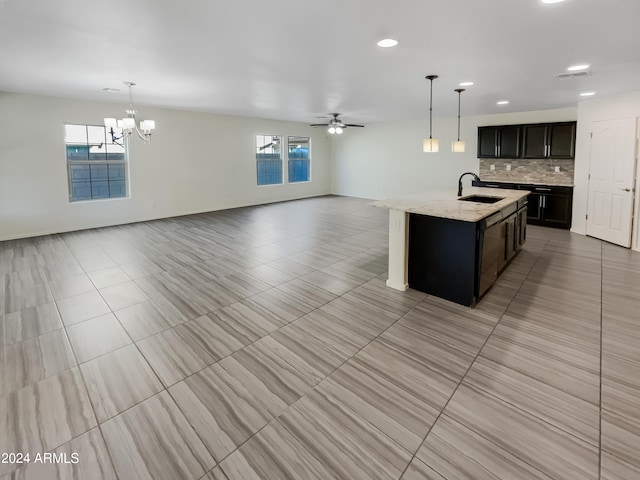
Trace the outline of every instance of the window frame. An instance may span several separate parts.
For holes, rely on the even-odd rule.
[[[255,162],[256,186],[259,187],[271,187],[285,184],[285,178],[284,159],[282,149],[285,136],[281,134],[261,134],[259,133],[254,135]],[[279,154],[280,168],[280,177],[281,181],[278,183],[259,183],[259,178],[258,163],[259,161],[257,155],[259,154],[258,149],[258,141],[259,137],[271,137],[273,142],[273,138],[280,138],[280,150]]]
[[[294,135],[287,135],[287,183],[292,184],[310,183],[312,181],[311,160],[311,140],[312,140],[310,136]],[[307,160],[308,164],[307,169],[307,180],[292,181],[289,174],[290,170],[290,162],[297,160]],[[289,155],[290,153],[290,149],[291,139],[295,139],[298,138],[307,138],[307,158],[296,158],[292,159]]]
[[[64,139],[66,168],[67,172],[68,194],[69,203],[73,204],[87,202],[111,200],[121,200],[130,198],[130,187],[129,180],[130,176],[129,167],[129,152],[128,135],[121,135],[122,141],[122,146],[124,149],[124,158],[121,160],[106,159],[106,150],[104,160],[70,160],[68,156],[68,146],[74,143],[67,143],[66,126],[78,126],[87,128],[87,147],[90,148],[92,144],[89,141],[88,127],[95,127],[103,129],[105,137],[105,147],[115,143],[106,143],[109,133],[107,128],[103,125],[72,123],[64,123]],[[73,193],[72,168],[75,165],[91,166],[103,165],[107,166],[112,165],[122,165],[124,168],[124,195],[118,196],[111,196],[99,198],[86,198],[74,200]],[[88,183],[91,184],[91,179]],[[109,181],[107,176],[107,183]]]

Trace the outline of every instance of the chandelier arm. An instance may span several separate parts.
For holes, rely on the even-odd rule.
[[[135,126],[135,131],[139,137],[140,138],[145,142],[148,143],[150,142],[150,134],[145,134],[141,132],[137,124],[137,122]]]

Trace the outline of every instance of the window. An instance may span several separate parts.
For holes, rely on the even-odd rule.
[[[290,136],[288,139],[288,177],[290,183],[301,182],[307,182],[310,178],[310,152],[310,137],[304,137]]]
[[[71,125],[65,125],[65,140],[69,182],[70,196],[70,201],[126,197],[126,150],[124,145],[113,142],[111,133],[103,126]],[[123,132],[119,129],[114,129],[116,136],[121,137]]]
[[[271,185],[283,183],[283,170],[281,152],[282,137],[269,135],[256,135],[257,185]]]

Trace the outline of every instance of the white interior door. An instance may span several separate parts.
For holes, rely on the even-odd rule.
[[[634,177],[636,158],[636,118],[592,122],[591,150],[586,233],[591,236],[629,248],[631,241],[634,191]]]

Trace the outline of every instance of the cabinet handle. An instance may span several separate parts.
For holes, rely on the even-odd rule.
[[[546,196],[541,197],[543,198],[543,208],[546,208]]]
[[[498,188],[501,187],[497,184],[486,184],[486,187],[494,188]]]
[[[538,191],[551,191],[551,188],[537,187],[535,187],[535,190]]]
[[[632,190],[629,188],[621,188],[620,190],[627,192],[629,192]]]
[[[541,195],[539,198],[539,205],[538,205],[540,209],[542,206],[542,202],[543,198]]]

